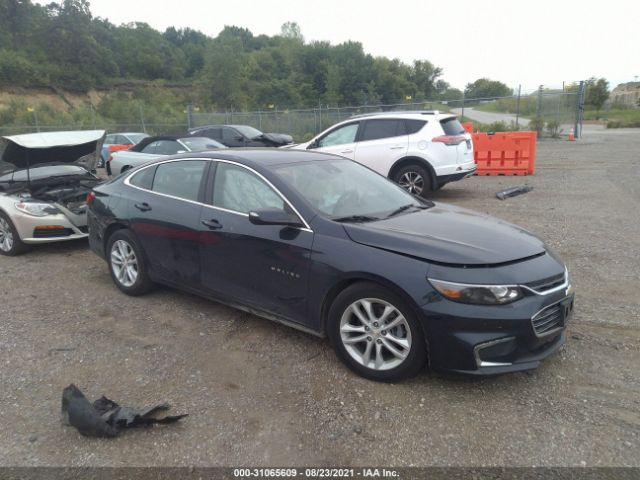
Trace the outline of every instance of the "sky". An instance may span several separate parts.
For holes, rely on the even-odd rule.
[[[215,37],[226,24],[248,28],[254,34],[277,35],[283,22],[298,22],[306,41],[322,40],[336,44],[349,40],[361,42],[366,53],[400,59],[406,63],[423,58],[443,69],[443,79],[458,89],[481,77],[499,80],[514,88],[521,84],[523,91],[532,91],[540,84],[552,87],[593,76],[608,78],[612,88],[619,83],[640,80],[640,0],[577,1],[573,0],[550,1],[460,0],[451,1],[409,0],[327,0],[317,1],[295,0],[232,1],[192,0],[166,1],[136,0],[90,0],[92,15],[107,18],[114,24],[142,21],[161,31],[172,25],[177,28],[189,27]]]

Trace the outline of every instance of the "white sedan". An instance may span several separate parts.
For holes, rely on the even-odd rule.
[[[155,137],[148,137],[130,149],[118,151],[113,153],[110,160],[107,165],[107,172],[111,175],[117,175],[129,169],[143,164],[163,156],[173,155],[181,153],[213,150],[227,147],[217,141],[204,137],[186,137],[159,136]]]

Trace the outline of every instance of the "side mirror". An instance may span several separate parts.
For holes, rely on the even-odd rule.
[[[187,153],[187,150],[179,150],[178,149],[177,154]]]
[[[252,224],[259,225],[276,225],[297,227],[302,226],[299,220],[295,215],[279,209],[270,208],[266,208],[249,212],[249,220]]]
[[[241,135],[237,135],[234,139],[240,142],[244,142],[246,138]]]

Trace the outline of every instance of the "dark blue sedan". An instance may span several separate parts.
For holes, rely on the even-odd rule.
[[[182,154],[141,166],[95,188],[88,198],[91,249],[107,260],[114,283],[127,295],[141,295],[160,283],[183,289],[329,339],[339,357],[356,372],[373,380],[391,381],[417,374],[427,363],[434,369],[476,374],[494,374],[534,368],[562,345],[574,302],[569,275],[564,263],[535,236],[512,224],[466,209],[419,199],[360,164],[327,154],[288,150],[242,150]]]

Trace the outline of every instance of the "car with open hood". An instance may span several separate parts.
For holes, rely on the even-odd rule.
[[[24,252],[33,244],[79,239],[87,237],[86,198],[91,189],[102,181],[93,173],[100,157],[100,149],[105,136],[105,130],[73,131],[36,133],[0,137],[0,254],[11,256]]]
[[[543,241],[518,226],[471,210],[419,198],[357,162],[320,152],[265,149],[231,149],[170,157],[144,165],[94,189],[90,197],[88,216],[91,248],[106,260],[115,285],[127,295],[141,295],[159,283],[183,289],[321,336],[328,336],[339,358],[357,373],[375,380],[390,381],[416,374],[427,362],[432,369],[485,375],[533,369],[565,343],[565,329],[573,308],[573,293],[567,267]]]

